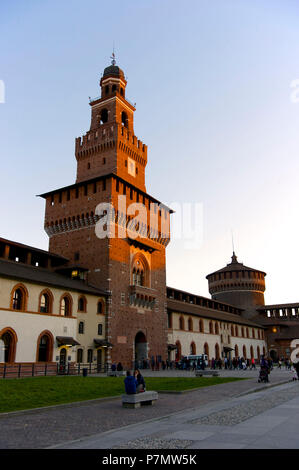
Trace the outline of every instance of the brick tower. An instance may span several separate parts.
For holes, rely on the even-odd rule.
[[[69,259],[69,264],[88,268],[87,282],[111,292],[106,317],[106,339],[114,346],[107,350],[106,362],[121,362],[129,368],[135,360],[167,358],[166,276],[165,269],[165,250],[169,240],[169,222],[171,210],[147,193],[145,185],[145,169],[147,162],[147,147],[134,134],[133,124],[135,107],[126,98],[126,81],[123,71],[117,66],[113,57],[112,64],[106,68],[100,81],[101,97],[90,100],[91,112],[91,129],[82,137],[76,138],[75,151],[77,163],[77,183],[40,195],[46,199],[45,229],[49,237],[49,250]],[[99,226],[110,233],[109,237],[99,234]]]
[[[256,316],[256,308],[265,305],[264,295],[265,289],[265,279],[266,273],[262,271],[245,266],[239,262],[234,252],[233,251],[232,261],[225,267],[206,276],[209,284],[209,291],[213,299],[230,304],[243,309],[244,310],[242,316],[249,318]]]

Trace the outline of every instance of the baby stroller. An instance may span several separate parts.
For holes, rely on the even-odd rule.
[[[264,366],[262,367],[261,367],[258,380],[259,383],[262,382],[268,383],[269,381],[268,374],[269,376],[268,368]]]

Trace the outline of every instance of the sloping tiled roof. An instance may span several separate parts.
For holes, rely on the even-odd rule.
[[[196,305],[181,301],[172,299],[167,299],[167,309],[181,313],[185,313],[195,315],[204,318],[209,318],[221,321],[226,321],[232,323],[237,323],[243,325],[254,327],[263,328],[262,324],[255,323],[251,321],[236,314],[230,313]]]
[[[45,255],[48,257],[55,258],[59,259],[63,261],[68,261],[68,259],[60,255],[44,250],[17,242],[0,237],[0,243],[7,244],[14,247],[21,248]]]
[[[80,280],[71,279],[67,277],[45,268],[37,267],[17,262],[0,259],[0,276],[18,280],[21,281],[26,281],[49,286],[58,287],[68,290],[78,291],[89,294],[100,295],[107,295],[108,293],[104,290],[88,285]]]

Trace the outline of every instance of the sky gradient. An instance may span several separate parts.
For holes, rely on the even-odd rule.
[[[194,202],[203,204],[203,242],[198,250],[187,250],[183,240],[173,240],[167,249],[167,285],[209,297],[206,275],[225,266],[232,255],[231,231],[238,259],[246,265],[267,272],[265,300],[267,304],[299,301],[298,278],[299,253],[298,249],[299,155],[299,104],[291,101],[291,82],[299,78],[299,34],[298,23],[299,5],[296,0],[206,0],[138,0],[118,1],[13,0],[0,4],[0,38],[2,46],[0,78],[5,84],[5,103],[0,104],[1,180],[0,202],[1,224],[0,236],[44,249],[48,249],[48,239],[43,230],[44,200],[34,196],[75,182],[76,163],[74,152],[75,137],[82,135],[90,128],[90,111],[88,97],[99,96],[99,80],[104,69],[109,64],[114,41],[117,63],[127,75],[127,97],[138,105],[135,115],[135,135],[148,145],[148,163],[146,173],[147,192],[167,204]]]

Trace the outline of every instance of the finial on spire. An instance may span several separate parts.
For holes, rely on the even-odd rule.
[[[115,55],[113,51],[111,58],[112,60],[111,59],[111,64],[114,66],[116,63]]]
[[[115,53],[114,42],[113,40],[113,49],[112,56],[110,58],[112,59],[111,63],[113,66],[116,65]]]
[[[234,241],[233,230],[231,230],[232,242],[233,255],[231,259],[232,259],[232,263],[238,263],[237,257],[235,253]]]

